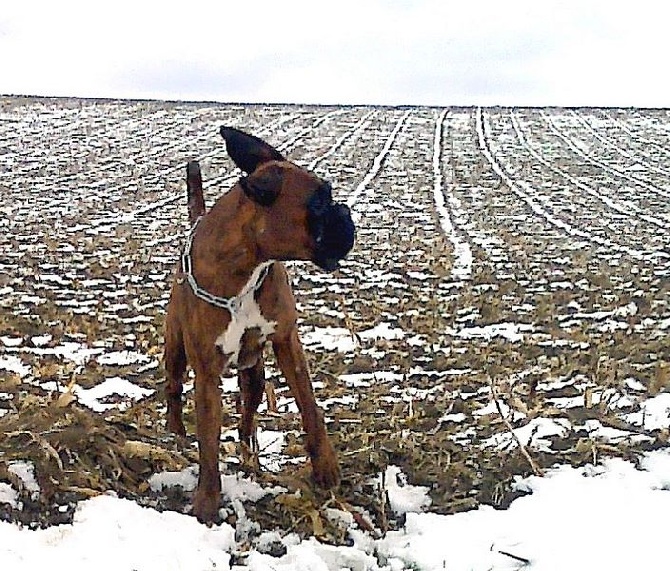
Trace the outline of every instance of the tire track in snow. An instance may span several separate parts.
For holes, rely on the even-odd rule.
[[[556,166],[556,164],[546,159],[535,150],[525,135],[519,122],[517,113],[511,109],[510,116],[514,130],[520,142],[533,158],[552,172],[565,179],[573,185],[588,194],[611,210],[622,216],[637,218],[664,229],[668,229],[668,223],[661,219],[644,213],[642,209],[636,205],[628,201],[623,203],[612,199],[606,196],[601,192],[582,182],[576,177]]]
[[[313,160],[307,168],[313,171],[317,165],[331,156],[348,140],[357,137],[369,124],[371,118],[378,112],[373,110],[369,112],[355,124],[353,128],[337,139],[335,143],[324,153]],[[222,177],[214,180],[227,190],[239,177],[239,173],[233,172],[232,174],[228,173]],[[155,242],[156,244],[180,239],[184,236],[182,231],[177,234],[171,235]],[[175,197],[170,197],[161,201],[159,207],[183,198],[181,194]],[[324,122],[327,118],[323,116],[310,127],[303,130],[303,136],[310,130]],[[280,118],[268,124],[260,130],[261,134],[272,129],[281,118]],[[293,139],[282,144],[281,147],[285,149],[289,147],[288,142],[294,143],[298,139],[294,137]],[[140,214],[145,214],[154,209],[150,205],[147,209],[143,210]],[[204,189],[214,184],[214,181],[209,184],[203,184]],[[343,114],[347,110],[342,110],[339,114]],[[216,153],[208,153],[209,156]]]
[[[445,200],[445,189],[443,184],[442,163],[442,140],[444,123],[449,112],[446,108],[436,120],[433,147],[433,195],[441,229],[453,247],[453,255],[454,261],[451,273],[452,280],[470,280],[472,276],[473,257],[470,245],[455,228]],[[461,202],[450,192],[448,201],[453,212],[462,210]]]
[[[349,196],[346,204],[352,209],[357,202],[360,196],[367,188],[371,181],[377,177],[392,146],[412,111],[410,108],[401,117],[397,122],[392,132],[387,139],[380,153],[376,156],[370,169],[368,170],[363,179]],[[355,223],[358,222],[362,216],[361,212],[356,211],[351,213]]]
[[[91,228],[117,223],[128,223],[143,215],[149,214],[184,198],[183,193],[172,193],[168,196],[124,213],[113,213],[90,222]],[[293,146],[303,137],[321,124],[335,116],[345,113],[346,110],[338,109],[317,118],[310,126],[302,128],[299,132],[278,146],[278,150],[285,152]],[[228,190],[229,185],[239,178],[239,173],[234,170],[210,179],[202,184],[204,190],[216,185]],[[160,178],[166,178],[178,171],[185,168],[185,164],[181,162],[159,172],[155,177]],[[260,135],[271,132],[276,125],[287,121],[288,119],[282,116],[277,118],[259,129]],[[226,151],[223,147],[208,152],[198,157],[201,162]]]
[[[644,253],[629,247],[617,244],[608,239],[598,237],[577,228],[550,213],[535,200],[527,190],[533,189],[528,183],[516,182],[510,177],[499,162],[494,157],[488,145],[486,132],[487,128],[481,107],[477,107],[476,116],[476,127],[480,150],[483,154],[494,171],[510,189],[517,196],[528,206],[533,213],[545,219],[547,223],[561,230],[570,236],[578,237],[595,244],[630,255],[633,259],[646,259]],[[522,189],[522,184],[526,189]]]
[[[642,187],[651,192],[660,196],[670,199],[670,192],[664,190],[640,178],[630,174],[621,169],[612,166],[587,154],[574,143],[573,139],[557,126],[554,120],[544,110],[540,110],[540,114],[554,134],[565,142],[570,149],[582,159],[591,164],[598,167],[612,175],[622,178],[628,182]]]
[[[359,120],[350,131],[348,131],[337,140],[334,145],[323,154],[317,157],[308,165],[307,169],[314,171],[318,164],[330,157],[332,155],[349,139],[357,138],[363,130],[369,126],[370,120],[377,114],[377,110],[372,110]]]
[[[130,223],[141,217],[155,212],[174,203],[184,199],[183,192],[173,192],[175,188],[171,187],[160,192],[167,193],[167,196],[139,206],[129,211],[119,212],[113,212],[92,220],[86,225],[92,231],[101,231],[108,226]],[[147,185],[159,185],[161,180],[167,180],[180,170],[185,169],[185,163],[181,161],[160,170],[151,176],[152,180]],[[229,183],[237,179],[239,175],[229,173],[209,179],[203,183],[203,190],[215,185],[220,184],[226,188],[225,183]],[[224,152],[225,148],[218,148],[200,155],[199,161],[205,161],[218,154]],[[259,131],[263,132],[268,131],[278,124],[284,121],[284,117],[279,117],[266,125]],[[82,230],[82,225],[76,228],[77,233]],[[122,185],[116,188],[124,188]],[[174,144],[170,146],[177,148]]]
[[[670,149],[663,144],[657,141],[646,137],[639,134],[639,131],[635,130],[626,122],[612,115],[612,112],[605,109],[599,109],[598,111],[609,121],[626,134],[633,141],[647,147],[653,147],[656,151],[669,157],[670,157]],[[655,160],[656,158],[648,154],[649,153],[640,152],[641,155],[650,160]],[[630,116],[632,120],[632,112]]]
[[[278,150],[284,153],[296,145],[300,139],[302,139],[305,135],[309,134],[323,123],[329,120],[333,117],[341,115],[348,111],[345,109],[336,109],[323,115],[315,120],[312,125],[303,128],[292,137],[277,147]]]

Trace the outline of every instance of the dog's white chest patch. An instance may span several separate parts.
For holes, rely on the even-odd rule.
[[[258,329],[260,333],[260,342],[263,343],[275,330],[276,322],[267,320],[262,314],[260,307],[255,298],[255,293],[258,288],[260,276],[273,261],[269,261],[259,265],[254,271],[236,299],[233,311],[231,311],[231,320],[227,327],[217,338],[215,343],[230,360],[233,365],[237,364],[241,347],[241,342],[245,332],[250,329]]]

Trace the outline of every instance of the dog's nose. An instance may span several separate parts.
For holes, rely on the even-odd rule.
[[[327,271],[333,271],[339,267],[339,261],[346,256],[353,246],[355,237],[355,229],[349,209],[345,204],[332,203],[312,227],[315,244],[314,261],[319,267]]]
[[[332,272],[339,268],[339,260],[333,259],[327,259],[319,261],[317,265],[322,269],[326,271]]]

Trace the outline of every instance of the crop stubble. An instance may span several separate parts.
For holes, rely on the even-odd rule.
[[[286,433],[279,472],[258,474],[257,479],[303,490],[305,504],[266,501],[249,507],[251,517],[266,527],[313,531],[305,514],[332,505],[367,510],[377,527],[396,525],[373,479],[391,463],[401,467],[411,483],[430,486],[433,510],[445,513],[471,508],[482,502],[505,507],[513,497],[512,478],[562,462],[581,464],[614,455],[633,459],[643,450],[667,445],[668,422],[654,420],[669,391],[670,253],[669,113],[664,110],[477,108],[404,108],[235,105],[0,98],[0,207],[3,223],[0,239],[0,359],[13,359],[0,373],[0,479],[20,485],[7,467],[20,460],[32,461],[42,492],[37,499],[24,492],[24,511],[4,509],[2,517],[40,524],[68,520],[75,499],[108,488],[147,504],[187,511],[187,494],[150,491],[145,480],[156,470],[185,468],[194,462],[194,449],[165,435],[161,389],[162,320],[172,271],[187,227],[183,172],[188,159],[201,160],[209,204],[237,178],[218,135],[218,125],[227,123],[267,138],[293,160],[332,181],[336,198],[349,201],[357,221],[357,245],[336,275],[328,276],[309,264],[290,264],[312,371],[343,464],[344,482],[336,499],[310,494],[303,472],[282,460],[301,456],[294,405],[273,368],[281,415],[261,414],[260,427]],[[127,380],[153,394],[141,398],[119,391],[93,398],[97,412],[85,405],[83,395],[112,378]],[[235,393],[226,391],[225,426],[236,426]],[[323,335],[335,336],[342,352],[326,346]],[[443,192],[445,210],[436,208],[435,192]],[[470,272],[453,275],[456,263]],[[445,215],[454,231],[443,233]],[[332,541],[344,540],[330,529]]]

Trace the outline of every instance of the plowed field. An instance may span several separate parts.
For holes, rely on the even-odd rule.
[[[201,161],[208,204],[230,188],[240,175],[228,157],[217,127],[227,124],[261,136],[293,160],[332,182],[336,199],[350,204],[357,224],[357,243],[339,271],[330,276],[309,263],[289,263],[301,315],[301,331],[319,400],[342,461],[344,482],[336,497],[310,495],[297,409],[280,376],[270,367],[279,402],[280,415],[261,413],[261,483],[289,490],[282,497],[247,506],[249,518],[265,529],[277,526],[311,533],[314,519],[304,515],[335,505],[363,513],[380,529],[394,525],[377,480],[390,464],[400,467],[411,484],[430,486],[433,510],[446,514],[485,503],[503,507],[511,500],[513,477],[540,471],[556,463],[597,463],[604,456],[635,458],[640,451],[668,445],[670,418],[670,116],[669,110],[529,108],[326,107],[0,98],[0,479],[21,490],[22,508],[0,507],[2,517],[36,525],[68,520],[77,499],[109,489],[144,504],[190,512],[190,492],[148,484],[153,473],[189,471],[197,462],[193,442],[179,443],[164,431],[162,326],[171,276],[188,228],[184,177],[187,160]],[[235,378],[222,379],[226,399],[222,453],[227,474],[237,473]],[[24,471],[33,472],[39,492],[29,487]],[[189,398],[186,427],[193,434],[193,414]],[[297,488],[303,491],[301,502],[287,500]]]

